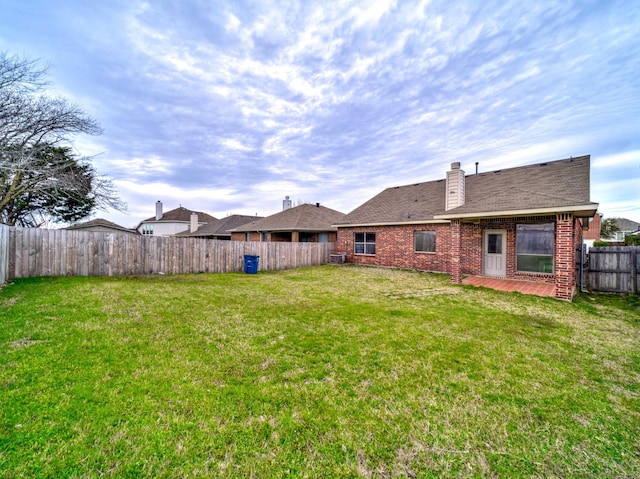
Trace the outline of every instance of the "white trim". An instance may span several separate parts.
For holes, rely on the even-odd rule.
[[[415,220],[417,221],[399,222],[390,222],[368,223],[344,224],[330,225],[333,227],[340,228],[363,227],[386,226],[416,225],[427,224],[450,224],[450,221],[446,220],[420,220],[422,221]]]
[[[590,213],[591,217],[597,210],[598,203],[589,205],[581,205],[562,207],[554,207],[534,209],[516,210],[493,211],[472,213],[452,214],[450,215],[446,214],[433,216],[437,219],[456,219],[477,218],[481,218],[503,216],[507,217],[514,216],[520,216],[543,215],[563,213],[572,213],[581,212]]]

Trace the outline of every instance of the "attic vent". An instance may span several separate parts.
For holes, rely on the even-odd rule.
[[[540,163],[540,166],[547,166],[547,163]]]
[[[498,171],[494,171],[494,174],[501,174],[501,170],[496,170]]]

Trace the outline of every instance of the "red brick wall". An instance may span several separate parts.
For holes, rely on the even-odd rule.
[[[231,235],[231,240],[234,241],[246,241],[246,233],[244,232],[232,232]],[[249,241],[258,242],[262,241],[261,240],[261,233],[253,232],[251,232]]]
[[[555,284],[558,298],[571,300],[576,290],[576,246],[582,242],[582,225],[580,220],[570,215],[484,219],[475,224],[454,222],[450,225],[418,225],[386,226],[359,228],[339,228],[336,250],[339,253],[347,252],[347,262],[362,264],[424,270],[450,273],[452,282],[460,282],[463,275],[482,275],[483,271],[482,258],[483,234],[486,229],[506,230],[506,277],[512,279],[525,280]],[[554,274],[516,272],[516,225],[525,223],[555,223]],[[413,232],[418,230],[431,230],[437,232],[436,253],[420,253],[414,252]],[[376,232],[376,255],[354,255],[354,232]]]
[[[296,230],[295,232],[287,232],[277,233],[279,232],[268,233],[268,237],[267,241],[274,242],[297,242],[299,238],[299,234]],[[246,241],[246,233],[237,232],[231,234],[231,240],[236,241]],[[263,233],[254,232],[250,232],[250,241],[261,242]],[[335,242],[338,234],[334,232],[328,232],[328,242]],[[312,242],[318,242],[319,237],[319,233],[313,233],[314,237]]]
[[[451,230],[449,224],[423,224],[419,225],[385,226],[354,228],[339,228],[336,249],[337,254],[347,252],[347,261],[352,263],[403,268],[439,272],[450,272],[449,257],[449,252],[451,240]],[[376,232],[376,255],[354,255],[354,232]],[[414,252],[414,231],[436,231],[436,253]]]
[[[589,229],[586,231],[584,231],[583,238],[598,241],[600,240],[601,219],[601,215],[597,212],[593,218],[585,218],[581,220],[587,224],[589,224]]]
[[[450,226],[451,230],[451,242],[449,252],[449,256],[451,276],[451,281],[455,283],[460,283],[462,280],[462,269],[461,258],[463,254],[462,246],[463,228],[462,222],[458,220],[453,220]]]
[[[540,281],[553,283],[553,275],[516,272],[516,225],[526,223],[555,223],[555,216],[541,216],[537,217],[503,218],[483,219],[476,224],[462,223],[461,260],[461,271],[463,275],[483,275],[482,254],[484,230],[506,230],[506,278]]]
[[[576,229],[573,215],[569,214],[561,214],[557,216],[556,224],[555,263],[555,275],[556,297],[560,299],[571,300],[575,292],[576,281],[575,264]]]

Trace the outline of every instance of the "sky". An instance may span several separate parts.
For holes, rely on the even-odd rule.
[[[640,1],[541,1],[369,0],[362,1],[126,0],[0,0],[0,51],[49,64],[50,95],[65,97],[99,122],[104,131],[100,136],[77,136],[72,140],[75,151],[90,158],[98,172],[111,178],[128,208],[127,212],[99,211],[94,215],[130,228],[155,214],[155,201],[162,200],[165,211],[181,206],[221,218],[231,214],[267,216],[281,211],[285,195],[295,203],[317,203],[347,213],[388,187],[444,178],[452,162],[459,161],[466,174],[487,171],[591,154],[591,198],[605,217],[622,217],[640,222]]]

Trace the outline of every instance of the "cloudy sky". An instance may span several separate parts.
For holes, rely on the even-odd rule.
[[[268,215],[280,211],[285,194],[296,202],[317,202],[347,213],[386,187],[443,178],[452,161],[460,161],[466,173],[492,170],[588,154],[592,155],[591,198],[606,217],[618,216],[640,221],[640,1],[538,1],[368,0],[362,1],[122,0],[0,0],[0,50],[50,64],[51,94],[65,96],[97,120],[105,130],[100,137],[76,137],[74,147],[83,155],[93,155],[97,170],[111,177],[128,206],[128,213],[100,212],[96,215],[130,227],[155,214],[154,203],[162,199],[166,211],[180,205],[221,217],[234,213]]]

